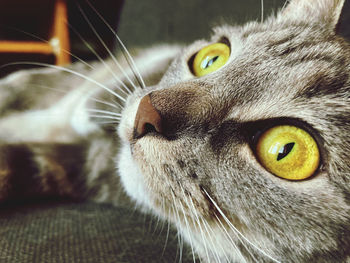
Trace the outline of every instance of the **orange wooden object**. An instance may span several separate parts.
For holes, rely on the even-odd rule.
[[[0,41],[0,52],[3,53],[38,53],[48,55],[53,54],[53,46],[48,43],[44,43],[32,41],[16,41],[12,40],[12,41],[11,41],[4,40]]]
[[[53,46],[53,51],[56,57],[56,64],[61,65],[70,64],[70,55],[69,51],[70,47],[69,40],[69,31],[67,26],[68,22],[66,0],[56,0],[54,11],[54,16],[53,29],[51,38],[49,42]]]
[[[43,41],[29,41],[17,39],[0,39],[0,57],[2,53],[3,54],[33,54],[34,58],[36,53],[39,56],[46,55],[50,55],[55,57],[55,65],[65,65],[71,63],[70,55],[70,51],[69,32],[67,24],[68,20],[66,0],[50,0],[55,2],[54,3],[52,11],[52,15],[50,14],[52,21],[47,21],[47,25],[50,24],[51,26],[48,33],[48,39],[43,39]],[[35,36],[37,32],[26,32]],[[45,9],[40,12],[48,12]],[[33,16],[33,20],[37,19]],[[29,24],[32,21],[28,21]]]

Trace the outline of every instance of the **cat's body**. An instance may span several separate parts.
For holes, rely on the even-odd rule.
[[[112,61],[105,61],[105,65],[92,64],[93,69],[86,65],[76,64],[67,69],[59,68],[38,69],[17,72],[1,80],[0,127],[0,142],[2,162],[2,175],[6,178],[7,174],[14,173],[21,178],[21,173],[29,167],[21,167],[23,160],[17,157],[20,153],[29,165],[36,167],[32,175],[36,177],[27,180],[29,184],[22,184],[9,186],[3,189],[4,193],[3,200],[7,200],[30,197],[34,194],[43,194],[52,195],[61,194],[80,199],[88,198],[96,201],[117,203],[122,194],[118,176],[116,176],[116,156],[119,151],[119,138],[115,135],[116,124],[120,121],[109,117],[120,119],[118,115],[110,115],[100,111],[110,111],[120,115],[122,102],[120,98],[126,94],[116,90],[120,99],[116,97],[105,89],[116,89],[116,78],[120,70]],[[142,61],[152,61],[163,70],[168,66],[170,59],[180,48],[175,46],[159,46],[144,53],[138,66],[142,69]],[[159,81],[158,72],[154,71],[148,73],[149,68],[145,65],[143,74],[149,77],[147,82],[153,84]],[[51,186],[46,185],[47,177],[51,177]],[[72,182],[65,181],[71,176],[75,177]],[[58,168],[63,174],[56,176]],[[107,118],[92,117],[92,116],[107,116]],[[71,182],[78,188],[72,187]],[[158,56],[161,49],[162,56]],[[13,168],[22,170],[17,172]],[[64,159],[70,160],[68,164]],[[127,74],[132,75],[131,70]],[[39,169],[40,173],[36,174]]]
[[[241,27],[224,26],[216,29],[211,41],[199,41],[183,49],[173,46],[152,49],[143,54],[136,62],[147,87],[138,88],[127,97],[118,128],[119,141],[113,123],[97,124],[101,122],[120,121],[118,103],[123,103],[124,92],[117,89],[121,84],[110,75],[111,71],[127,83],[125,76],[111,61],[90,72],[81,65],[75,65],[72,69],[92,79],[87,80],[66,71],[45,70],[17,73],[1,81],[0,122],[0,151],[1,199],[22,198],[27,195],[57,194],[106,202],[118,202],[119,177],[115,171],[116,165],[124,189],[138,205],[172,222],[200,258],[207,262],[350,262],[350,158],[349,154],[350,86],[350,45],[337,34],[338,21],[343,1],[329,0],[294,0],[278,16],[263,23],[251,23]],[[299,128],[311,135],[319,152],[314,171],[304,178],[288,180],[267,168],[258,152],[258,147],[271,129],[281,126]],[[219,65],[213,72],[197,71],[196,61],[208,47],[221,55],[211,57],[206,66]],[[57,92],[42,87],[50,87],[50,83],[68,92]],[[281,149],[278,161],[294,151]],[[136,73],[132,80],[138,86],[144,86]],[[101,85],[106,85],[118,94],[112,95]],[[227,62],[222,52],[228,49]],[[309,157],[297,157],[295,162]]]

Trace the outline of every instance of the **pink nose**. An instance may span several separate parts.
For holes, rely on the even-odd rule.
[[[162,122],[161,117],[159,113],[156,108],[152,105],[151,99],[149,95],[145,95],[141,100],[137,111],[135,120],[134,127],[135,138],[140,138],[144,136],[148,133],[153,132],[162,133]]]

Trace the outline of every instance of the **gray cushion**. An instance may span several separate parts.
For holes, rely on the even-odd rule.
[[[166,239],[168,226],[151,217],[137,212],[132,209],[104,204],[86,203],[58,202],[49,201],[18,205],[2,206],[0,214],[0,262],[18,263],[37,262],[95,262],[177,262],[179,258],[178,242],[175,231],[171,230],[167,243]],[[186,249],[183,256],[183,262],[192,262],[189,250]]]

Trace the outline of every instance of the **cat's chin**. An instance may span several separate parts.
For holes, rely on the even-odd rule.
[[[149,200],[147,192],[146,193],[144,178],[138,166],[133,159],[130,146],[128,144],[124,144],[121,148],[119,155],[118,162],[118,169],[122,184],[126,192],[136,203],[138,205],[144,208],[149,208]]]
[[[124,144],[119,154],[118,163],[118,169],[122,184],[125,191],[128,195],[136,204],[142,211],[147,213],[152,211],[163,218],[174,219],[175,215],[171,216],[164,210],[164,206],[158,204],[158,203],[152,195],[147,188],[145,178],[142,172],[137,163],[134,159],[132,152],[132,148],[129,144]],[[171,220],[174,222],[177,220]]]

